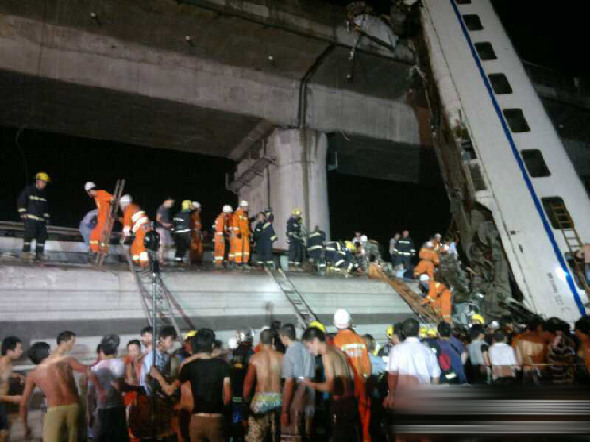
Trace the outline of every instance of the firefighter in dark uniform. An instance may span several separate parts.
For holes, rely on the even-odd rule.
[[[304,243],[302,221],[302,211],[299,209],[294,209],[292,212],[290,217],[287,222],[287,236],[289,247],[288,251],[289,267],[296,267],[300,266],[304,259]]]
[[[341,270],[345,268],[346,262],[346,253],[343,247],[340,242],[336,241],[330,241],[325,243],[325,257],[328,269],[333,270]]]
[[[324,254],[324,246],[326,239],[326,233],[323,231],[316,225],[314,231],[309,233],[307,239],[307,253],[311,262],[317,266],[320,273],[324,271],[326,267],[326,264]]]
[[[32,260],[31,247],[31,243],[33,239],[36,241],[36,260],[45,260],[44,250],[47,237],[47,224],[49,219],[48,206],[46,195],[46,188],[47,184],[50,180],[46,172],[40,172],[35,175],[36,182],[24,188],[18,197],[17,204],[17,208],[20,216],[24,223],[25,231],[22,251],[24,260]]]
[[[175,245],[176,245],[175,260],[176,264],[182,264],[186,253],[190,249],[191,241],[191,219],[192,201],[188,200],[184,200],[182,203],[182,210],[173,217],[173,229]]]
[[[356,257],[356,247],[354,243],[350,241],[346,241],[344,244],[343,250],[345,257],[345,268],[349,274],[353,272],[353,271],[357,271],[359,267],[358,261]]]
[[[258,221],[255,227],[253,235],[256,245],[255,247],[257,260],[257,264],[271,268],[274,264],[272,253],[272,245],[277,239],[272,223],[275,217],[269,209],[264,212],[260,212],[258,216]]]
[[[399,261],[402,262],[405,270],[405,274],[412,278],[413,276],[413,266],[412,259],[416,253],[415,247],[412,239],[410,238],[408,230],[404,230],[401,238],[399,238],[395,245],[395,249],[398,251]]]

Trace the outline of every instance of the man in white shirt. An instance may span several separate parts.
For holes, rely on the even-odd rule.
[[[102,354],[102,359],[90,369],[95,375],[105,393],[99,397],[97,406],[98,410],[98,424],[96,430],[96,442],[129,442],[129,437],[126,422],[125,408],[122,396],[122,391],[124,386],[125,366],[123,360],[117,358],[117,352],[120,341],[118,335],[107,335],[102,339],[100,347]]]
[[[506,338],[504,334],[501,330],[496,330],[493,335],[493,344],[488,351],[489,362],[492,367],[492,378],[495,384],[508,384],[513,382],[515,377],[515,371],[517,367],[516,359],[514,349],[506,343]]]
[[[384,406],[393,408],[396,389],[410,388],[425,384],[437,384],[441,373],[435,354],[427,346],[420,342],[418,337],[419,331],[419,322],[412,318],[408,318],[402,323],[401,330],[402,335],[406,336],[405,340],[400,344],[393,346],[389,354],[388,378],[389,392],[388,396],[385,401]]]

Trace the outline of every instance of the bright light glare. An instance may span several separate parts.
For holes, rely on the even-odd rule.
[[[566,280],[567,274],[563,269],[563,268],[558,266],[555,272],[557,276],[561,281],[565,282]]]

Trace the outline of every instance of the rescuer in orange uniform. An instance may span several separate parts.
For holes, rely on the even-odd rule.
[[[190,256],[190,263],[202,263],[203,246],[202,237],[201,207],[200,203],[196,201],[192,201],[191,224],[191,233]]]
[[[351,366],[354,372],[355,394],[358,401],[358,408],[363,434],[363,441],[366,442],[371,440],[369,432],[370,416],[370,405],[365,386],[366,381],[372,373],[372,369],[367,346],[365,340],[351,329],[351,320],[350,315],[345,309],[338,309],[334,315],[334,324],[338,330],[332,344],[347,355],[348,362]]]
[[[250,222],[248,214],[249,203],[244,200],[240,202],[238,209],[234,213],[232,219],[232,226],[231,226],[234,260],[238,267],[247,266],[250,259],[250,238],[251,234],[250,227]]]
[[[231,255],[232,250],[229,250],[230,237],[231,229],[230,231],[233,210],[231,206],[225,205],[221,214],[219,214],[215,221],[213,226],[214,232],[214,263],[216,267],[221,267],[224,261],[234,261]],[[230,252],[227,260],[225,258],[226,251]]]
[[[145,237],[145,233],[151,229],[149,219],[145,213],[138,205],[134,203],[130,195],[123,195],[120,200],[120,204],[123,215],[122,223],[123,227],[123,239],[124,241],[134,235],[133,241],[131,245],[130,250],[134,264],[139,265],[144,268],[149,266],[149,257],[144,245]]]
[[[451,297],[451,292],[446,285],[430,279],[428,275],[424,274],[420,276],[420,283],[422,287],[427,293],[423,303],[430,304],[437,313],[442,316],[443,320],[446,322],[451,323],[451,314],[452,308]]]
[[[97,223],[90,236],[90,250],[95,253],[102,252],[108,252],[108,241],[104,244],[102,237],[106,224],[110,209],[110,204],[114,196],[103,190],[96,190],[96,184],[93,182],[87,182],[84,187],[90,198],[94,198],[98,210]]]
[[[425,243],[419,253],[420,260],[419,264],[415,267],[414,272],[414,277],[419,278],[423,274],[428,275],[431,280],[434,280],[435,267],[439,265],[440,261],[438,253],[434,249],[434,243],[430,242]]]

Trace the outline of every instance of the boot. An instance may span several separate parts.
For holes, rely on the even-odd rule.
[[[47,259],[46,255],[42,252],[37,252],[36,255],[36,261],[42,262],[46,262],[47,260]]]
[[[22,260],[26,262],[32,262],[34,261],[34,257],[32,253],[30,252],[23,252],[22,255]]]

